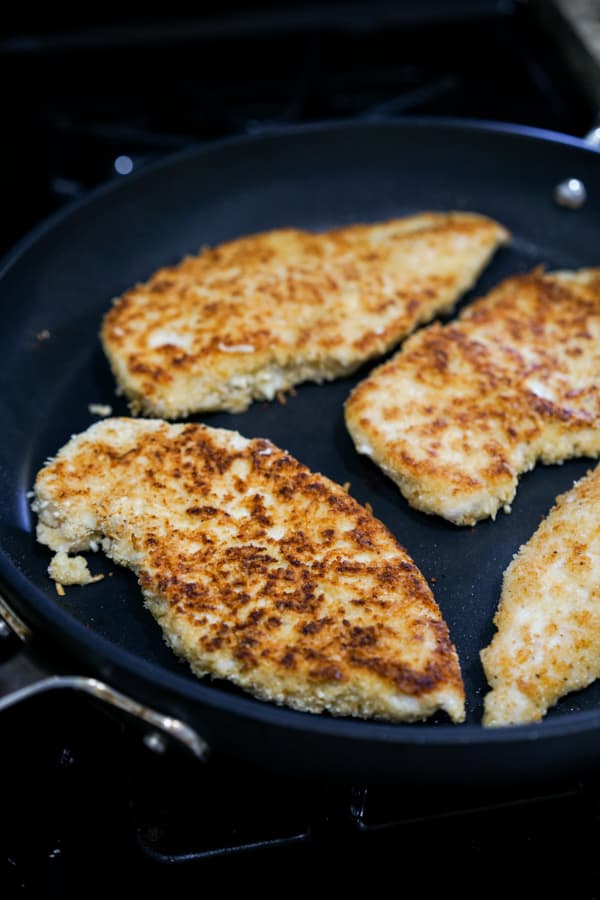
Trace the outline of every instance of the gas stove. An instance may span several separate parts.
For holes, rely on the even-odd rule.
[[[193,18],[21,22],[0,38],[0,61],[6,83],[14,86],[4,111],[10,127],[1,147],[6,214],[0,226],[0,247],[5,251],[45,218],[108,180],[123,178],[167,153],[190,145],[309,122],[421,115],[504,121],[582,136],[598,122],[593,93],[573,62],[572,42],[565,52],[537,2],[397,3],[309,5],[282,3],[248,7],[232,4]],[[116,889],[154,893],[204,887],[209,876],[219,877],[219,886],[306,887],[325,882],[347,891],[368,877],[371,887],[392,879],[396,890],[405,891],[407,876],[417,875],[420,895],[433,896],[452,887],[473,897],[509,889],[513,896],[545,895],[590,898],[600,895],[600,865],[595,847],[600,811],[600,777],[532,788],[525,785],[485,791],[414,791],[367,784],[324,783],[274,774],[216,754],[202,765],[176,747],[143,739],[129,721],[79,696],[64,691],[39,697],[2,712],[3,799],[0,820],[0,892],[3,897],[96,897]],[[13,651],[0,637],[0,662]]]

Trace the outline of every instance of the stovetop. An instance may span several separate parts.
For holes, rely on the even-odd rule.
[[[173,747],[147,746],[130,723],[79,697],[65,693],[36,698],[2,713],[2,797],[0,821],[0,896],[77,898],[103,896],[110,890],[173,894],[179,889],[205,891],[213,874],[220,888],[247,886],[279,892],[325,884],[344,890],[388,885],[405,894],[414,875],[420,895],[428,897],[454,888],[463,895],[557,896],[588,899],[600,895],[600,858],[596,850],[600,811],[600,779],[574,777],[567,783],[470,791],[416,792],[378,785],[325,784],[278,776],[217,755],[203,765]],[[46,216],[111,178],[120,178],[164,154],[192,144],[308,122],[354,117],[453,116],[511,122],[583,136],[597,121],[593,100],[525,2],[395,4],[375,3],[289,4],[227,5],[202,17],[81,22],[51,18],[22,22],[0,38],[0,68],[11,89],[4,98],[5,133],[0,151],[5,214],[0,225],[0,249],[6,250]]]

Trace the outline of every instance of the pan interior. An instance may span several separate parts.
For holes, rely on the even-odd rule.
[[[39,466],[71,437],[96,421],[88,404],[110,404],[114,415],[128,415],[127,404],[119,397],[98,340],[98,326],[113,297],[135,282],[207,244],[259,230],[287,225],[318,230],[357,221],[375,221],[425,210],[465,209],[496,217],[514,233],[511,245],[500,250],[459,308],[509,275],[543,265],[550,269],[600,265],[600,203],[575,212],[554,206],[551,195],[556,182],[572,174],[585,178],[588,188],[600,195],[599,156],[541,136],[427,123],[315,129],[219,145],[184,154],[97,195],[40,231],[8,260],[0,286],[3,326],[0,341],[6,381],[0,404],[2,429],[0,541],[6,578],[15,569],[45,598],[49,609],[61,608],[93,634],[193,683],[195,679],[164,644],[158,626],[143,607],[135,578],[98,555],[90,555],[90,568],[108,575],[102,582],[86,588],[70,587],[60,599],[46,573],[50,553],[36,542],[27,496]],[[238,430],[247,437],[267,437],[315,470],[350,486],[351,495],[372,509],[404,545],[431,584],[459,653],[467,692],[468,723],[479,723],[486,688],[478,653],[489,642],[504,569],[520,545],[529,538],[558,495],[591,467],[591,460],[572,460],[560,466],[541,466],[522,477],[511,513],[461,529],[410,508],[395,486],[367,459],[357,455],[343,422],[343,404],[353,386],[370,371],[371,363],[350,377],[325,385],[302,384],[286,402],[256,403],[244,414],[193,416],[191,420]],[[600,707],[599,684],[564,698],[548,716],[554,718]],[[425,729],[448,721],[442,715],[414,729]],[[230,685],[213,686],[215,691],[236,692]]]

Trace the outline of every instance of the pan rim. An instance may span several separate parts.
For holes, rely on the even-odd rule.
[[[77,657],[89,649],[132,677],[200,704],[265,724],[306,733],[341,736],[357,741],[377,740],[400,745],[432,745],[452,747],[464,744],[477,745],[536,741],[542,738],[556,738],[586,732],[600,725],[600,710],[581,710],[555,719],[547,718],[537,723],[485,729],[480,723],[448,724],[374,722],[370,720],[340,718],[301,712],[246,696],[226,693],[208,683],[172,672],[125,649],[87,628],[58,605],[49,606],[48,598],[24,577],[4,548],[0,545],[0,576],[18,598],[17,605],[26,622],[30,611],[21,609],[28,603],[33,611],[32,620],[41,619],[62,647]],[[370,128],[468,131],[531,140],[568,147],[583,152],[590,158],[600,158],[600,150],[585,143],[584,139],[545,129],[513,123],[454,117],[414,116],[399,120],[386,118],[334,120],[268,129],[257,134],[229,137],[191,146],[168,154],[134,172],[124,182],[116,177],[50,215],[24,235],[0,260],[0,280],[48,233],[82,209],[134,180],[142,180],[161,170],[179,165],[183,160],[210,156],[225,148],[261,143],[267,140],[290,140],[296,136]]]

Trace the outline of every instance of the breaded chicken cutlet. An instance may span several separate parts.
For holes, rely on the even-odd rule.
[[[265,439],[248,440],[236,432],[194,424],[170,424],[157,420],[114,418],[101,421],[70,440],[36,475],[32,508],[38,515],[37,538],[56,553],[49,572],[59,580],[63,567],[71,583],[74,579],[71,553],[101,548],[112,560],[135,571],[146,605],[162,628],[164,638],[177,655],[187,661],[196,675],[228,679],[260,698],[301,710],[400,721],[422,720],[441,708],[457,723],[464,719],[464,690],[457,655],[439,609],[421,572],[386,527],[331,480],[313,472]]]
[[[490,218],[470,213],[424,213],[377,224],[353,226],[317,233],[286,228],[244,237],[208,249],[173,266],[159,269],[146,283],[136,285],[116,300],[102,322],[101,341],[120,391],[127,397],[132,412],[172,419],[207,411],[243,412],[254,399],[269,399],[303,381],[323,382],[347,374],[369,359],[382,355],[418,325],[453,307],[458,298],[471,287],[497,247],[510,239],[507,230]]]
[[[394,357],[376,369],[352,391],[345,408],[346,424],[359,452],[370,456],[396,484],[411,505],[427,513],[437,514],[458,525],[470,525],[483,518],[494,517],[501,506],[508,510],[516,491],[519,476],[538,462],[554,463],[576,456],[597,456],[600,452],[600,268],[548,274],[540,269],[505,280],[486,296],[465,308],[457,320],[443,326],[436,322],[410,337]]]
[[[564,695],[587,686],[600,676],[600,467],[596,468],[570,490],[558,497],[554,507],[529,541],[520,548],[505,572],[500,603],[494,620],[497,631],[490,645],[480,653],[491,691],[485,697],[484,725],[495,726],[538,721]]]

